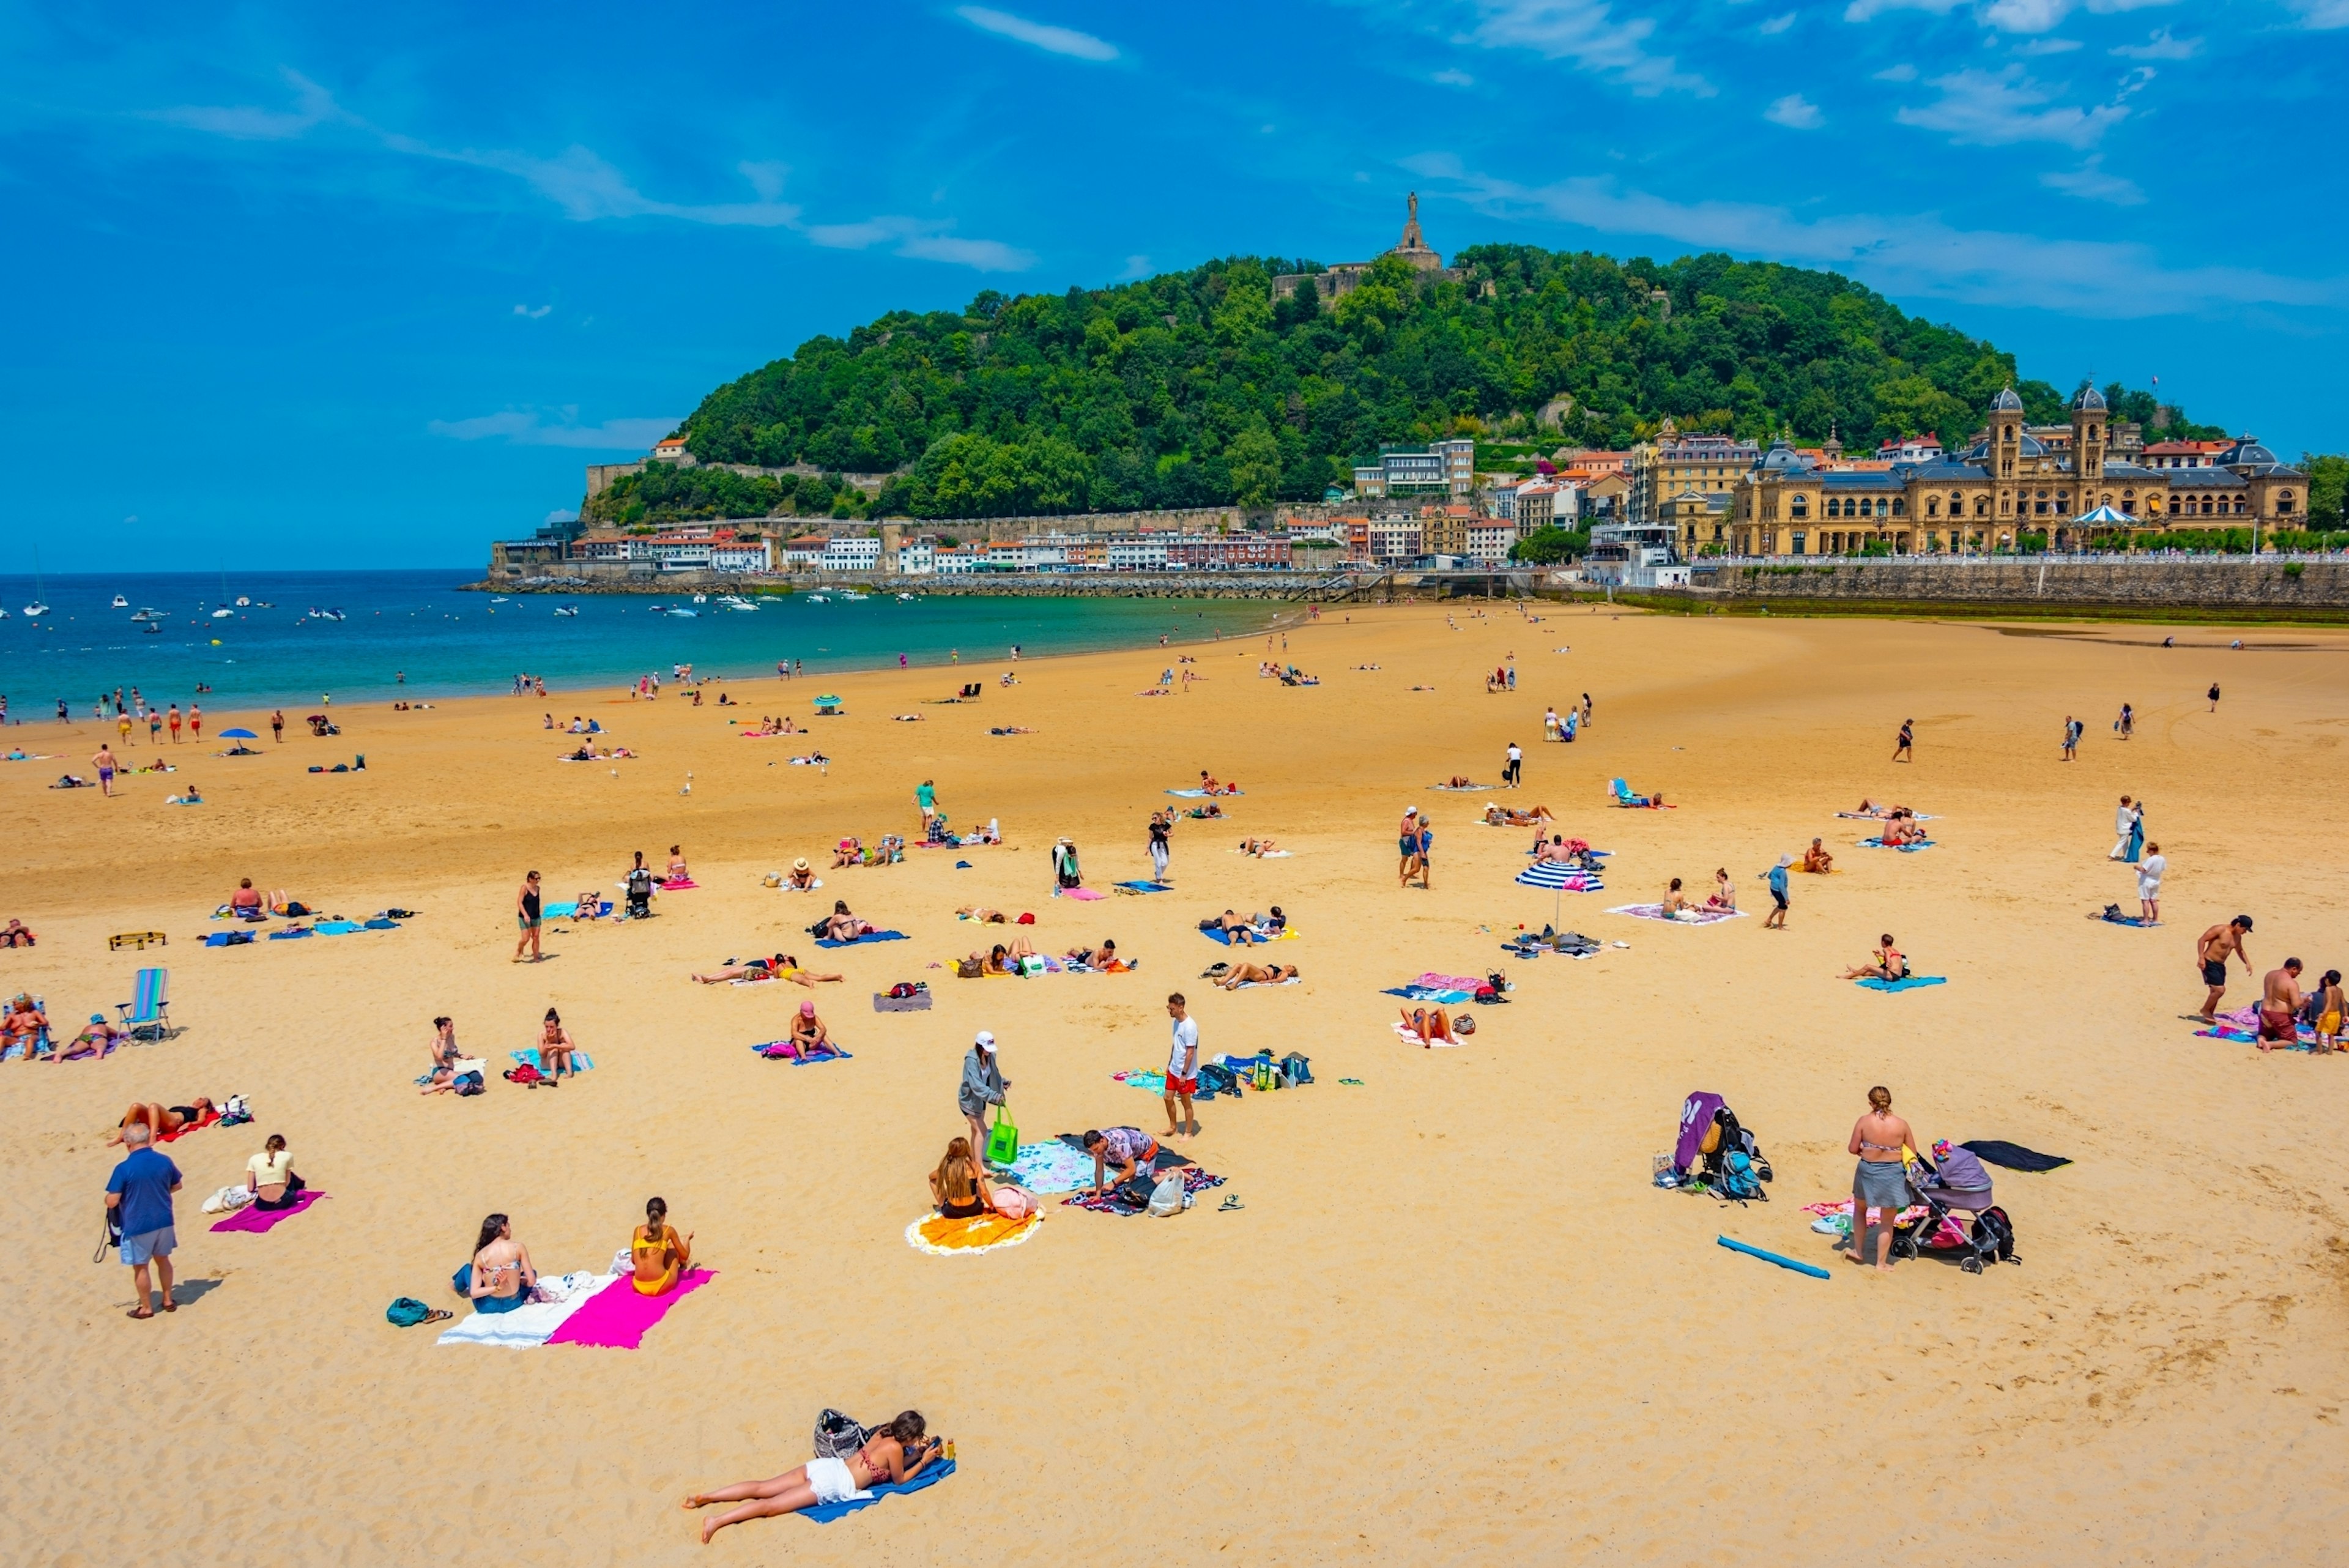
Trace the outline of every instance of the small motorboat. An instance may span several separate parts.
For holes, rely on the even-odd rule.
[[[580,613],[580,607],[574,605],[557,606],[553,611],[554,615],[559,618],[576,618]]]
[[[248,596],[238,596],[234,601],[236,607],[251,607],[252,602]]]
[[[699,611],[679,606],[671,606],[664,613],[673,618],[698,618]]]
[[[168,613],[150,607],[141,607],[131,615],[130,619],[134,622],[160,622]]]
[[[851,590],[843,592],[839,597],[845,602],[865,602],[871,596]]]
[[[338,608],[329,608],[322,610],[313,608],[311,613],[314,618],[339,622],[346,619],[345,612]]]
[[[498,604],[502,604],[510,602],[509,597],[502,596],[493,596],[490,602],[493,605]]]
[[[916,602],[917,596],[910,592],[900,592],[895,597],[898,602]]]
[[[228,618],[233,616],[234,611],[231,608],[225,607],[211,611],[211,618]]]
[[[129,607],[128,598],[124,596],[119,593],[111,599],[111,607],[119,609]]]
[[[50,607],[45,602],[37,600],[23,607],[23,614],[29,618],[36,618],[50,612]]]
[[[814,604],[823,604],[831,602],[828,596],[819,593],[812,593],[805,596],[805,602]]]
[[[709,598],[708,594],[697,592],[691,596],[692,603],[700,604],[708,602]]]
[[[723,607],[730,610],[756,613],[759,606],[739,596],[730,594],[719,596],[717,602]]]

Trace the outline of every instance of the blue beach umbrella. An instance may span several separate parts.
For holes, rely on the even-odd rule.
[[[241,743],[233,748],[229,754],[249,754],[250,749],[241,744],[243,741],[258,739],[256,733],[249,729],[238,727],[219,732],[220,737],[236,741]]]
[[[1569,879],[1583,874],[1561,862],[1536,862],[1512,878],[1516,883],[1536,888],[1547,888],[1554,892],[1554,928],[1562,909],[1562,893]]]

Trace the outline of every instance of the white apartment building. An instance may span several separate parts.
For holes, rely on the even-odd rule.
[[[930,540],[901,542],[897,554],[897,572],[902,575],[922,576],[934,575],[936,571],[936,547]]]
[[[771,542],[761,537],[715,542],[710,546],[709,566],[712,571],[726,572],[765,573],[773,569]]]
[[[1514,522],[1497,519],[1471,521],[1466,531],[1469,558],[1479,563],[1505,562],[1518,536]]]
[[[1165,569],[1169,561],[1168,545],[1164,536],[1135,535],[1112,537],[1107,544],[1107,565],[1112,571],[1154,571]]]
[[[936,548],[934,556],[935,576],[961,576],[976,574],[981,554],[976,545]]]
[[[1423,529],[1418,518],[1373,518],[1369,524],[1370,553],[1372,559],[1384,564],[1408,562],[1422,555]]]
[[[882,544],[877,536],[835,536],[828,542],[817,562],[821,569],[830,572],[870,572],[878,569]]]

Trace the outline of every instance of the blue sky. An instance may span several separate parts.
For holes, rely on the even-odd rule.
[[[1059,291],[1241,252],[1356,260],[1392,243],[1409,189],[1439,250],[1494,240],[1657,257],[1708,248],[1839,270],[2019,354],[2026,375],[2143,383],[2290,452],[2349,446],[2342,368],[2349,294],[2343,100],[2349,0],[2215,5],[2136,0],[1379,0],[1295,5],[905,5],[848,6],[0,5],[0,199],[5,202],[6,416],[18,449],[4,571],[105,566],[461,565],[580,499],[582,464],[636,455],[719,380],[895,306],[958,306],[981,288]]]

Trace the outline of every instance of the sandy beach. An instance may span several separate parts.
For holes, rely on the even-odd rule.
[[[2349,634],[2151,628],[1686,618],[1503,606],[1331,609],[1270,653],[1319,676],[1311,689],[1257,678],[1263,638],[1042,660],[843,677],[728,684],[740,709],[602,691],[335,711],[346,732],[214,761],[215,742],[161,747],[181,772],[57,793],[102,738],[91,722],[10,727],[36,760],[0,768],[10,915],[41,940],[0,956],[0,990],[40,994],[65,1030],[126,997],[140,963],[169,965],[176,1038],[64,1066],[1,1064],[0,1214],[19,1242],[0,1297],[15,1445],[0,1490],[5,1563],[1013,1563],[1042,1553],[1198,1563],[1679,1561],[1723,1544],[1793,1562],[1955,1549],[1974,1563],[2328,1562],[2349,1385],[2349,1197],[2332,1154],[2349,1063],[2195,1037],[2195,935],[2240,911],[2258,921],[2226,1006],[2289,954],[2317,975],[2349,960],[2339,861]],[[1168,1221],[1050,1207],[1032,1240],[981,1257],[936,1258],[911,1249],[974,1030],[999,1034],[1016,1119],[1030,1139],[1122,1123],[1163,1130],[1161,1102],[1111,1075],[1164,1065],[1167,992],[1187,992],[1206,1054],[1303,1051],[1313,1085],[1205,1103],[1184,1152],[1226,1182]],[[453,1346],[384,1320],[396,1296],[445,1307],[482,1214],[502,1210],[544,1273],[605,1269],[655,1192],[715,1276],[631,1350]],[[1877,1082],[1924,1139],[2006,1138],[2075,1163],[1996,1177],[2024,1262],[1972,1276],[1930,1259],[1878,1274],[1841,1261],[1801,1206],[1849,1193],[1846,1137]],[[699,1546],[682,1494],[801,1464],[826,1406],[874,1423],[910,1407],[958,1445],[957,1474],[832,1524],[758,1520]],[[123,1106],[244,1094],[258,1119],[177,1140],[180,1310],[131,1323],[129,1269],[89,1261]],[[1520,963],[1499,942],[1552,919],[1553,895],[1513,884],[1532,833],[1482,826],[1485,801],[1543,805],[1610,857],[1604,893],[1564,896],[1562,925],[1626,947]],[[1735,1207],[1650,1184],[1689,1091],[1722,1093],[1775,1165],[1769,1203]],[[545,963],[512,964],[515,886],[535,866],[552,900],[618,887],[634,850],[657,867],[676,842],[699,881],[640,924],[547,925]],[[597,1067],[557,1090],[418,1096],[435,1013],[501,1070],[554,1004]],[[1042,950],[1115,940],[1137,973],[961,981],[951,962],[984,939],[952,912],[968,902],[1032,913]],[[781,950],[847,977],[812,994],[852,1061],[802,1069],[756,1058],[805,991],[691,984],[691,971]],[[1173,893],[1081,902],[1049,897],[1050,845],[1072,837],[1092,888],[1146,875],[1145,819],[1206,768],[1246,793],[1174,834]],[[397,930],[207,950],[211,912],[245,876],[334,915],[418,910]],[[197,1208],[277,1131],[325,1200],[266,1234],[213,1233]],[[1503,967],[1516,989],[1458,1050],[1404,1046],[1385,986]],[[1215,992],[1201,917],[1283,906],[1298,987]],[[1003,845],[825,870],[841,836],[916,835],[924,777],[959,829],[999,819]],[[2132,869],[2106,860],[2125,792],[2170,860],[2158,929],[2087,918],[2136,897]],[[1748,918],[1691,929],[1606,913],[1728,869]],[[1837,981],[1886,930],[1940,987],[1886,996]],[[1863,795],[1933,813],[1930,852],[1858,849]],[[1839,874],[1795,877],[1787,930],[1764,930],[1763,870],[1820,836]],[[833,897],[912,940],[815,954],[803,932]],[[1394,825],[1415,804],[1435,829],[1432,890],[1397,888]],[[636,759],[569,765],[546,713],[595,717]],[[1542,744],[1542,713],[1592,694],[1596,722],[1574,745]],[[1434,792],[1453,774],[1495,784],[1511,741],[1526,750],[1520,791]],[[1722,1234],[1829,1269],[1821,1282],[1717,1247]],[[728,720],[789,712],[813,736],[742,740]],[[871,995],[926,980],[934,1011],[876,1014]],[[813,898],[761,885],[802,855],[827,882]],[[1182,654],[1201,679],[1174,695],[1136,696]],[[1614,776],[1677,809],[1610,809]],[[153,929],[168,948],[109,952],[109,933]],[[2087,724],[2078,763],[2057,760],[2065,714]],[[1246,835],[1272,835],[1289,858],[1235,854]],[[1916,721],[1914,763],[1888,763],[1902,720]],[[1517,690],[1491,695],[1482,677],[1514,656]],[[983,678],[978,703],[926,704]]]

